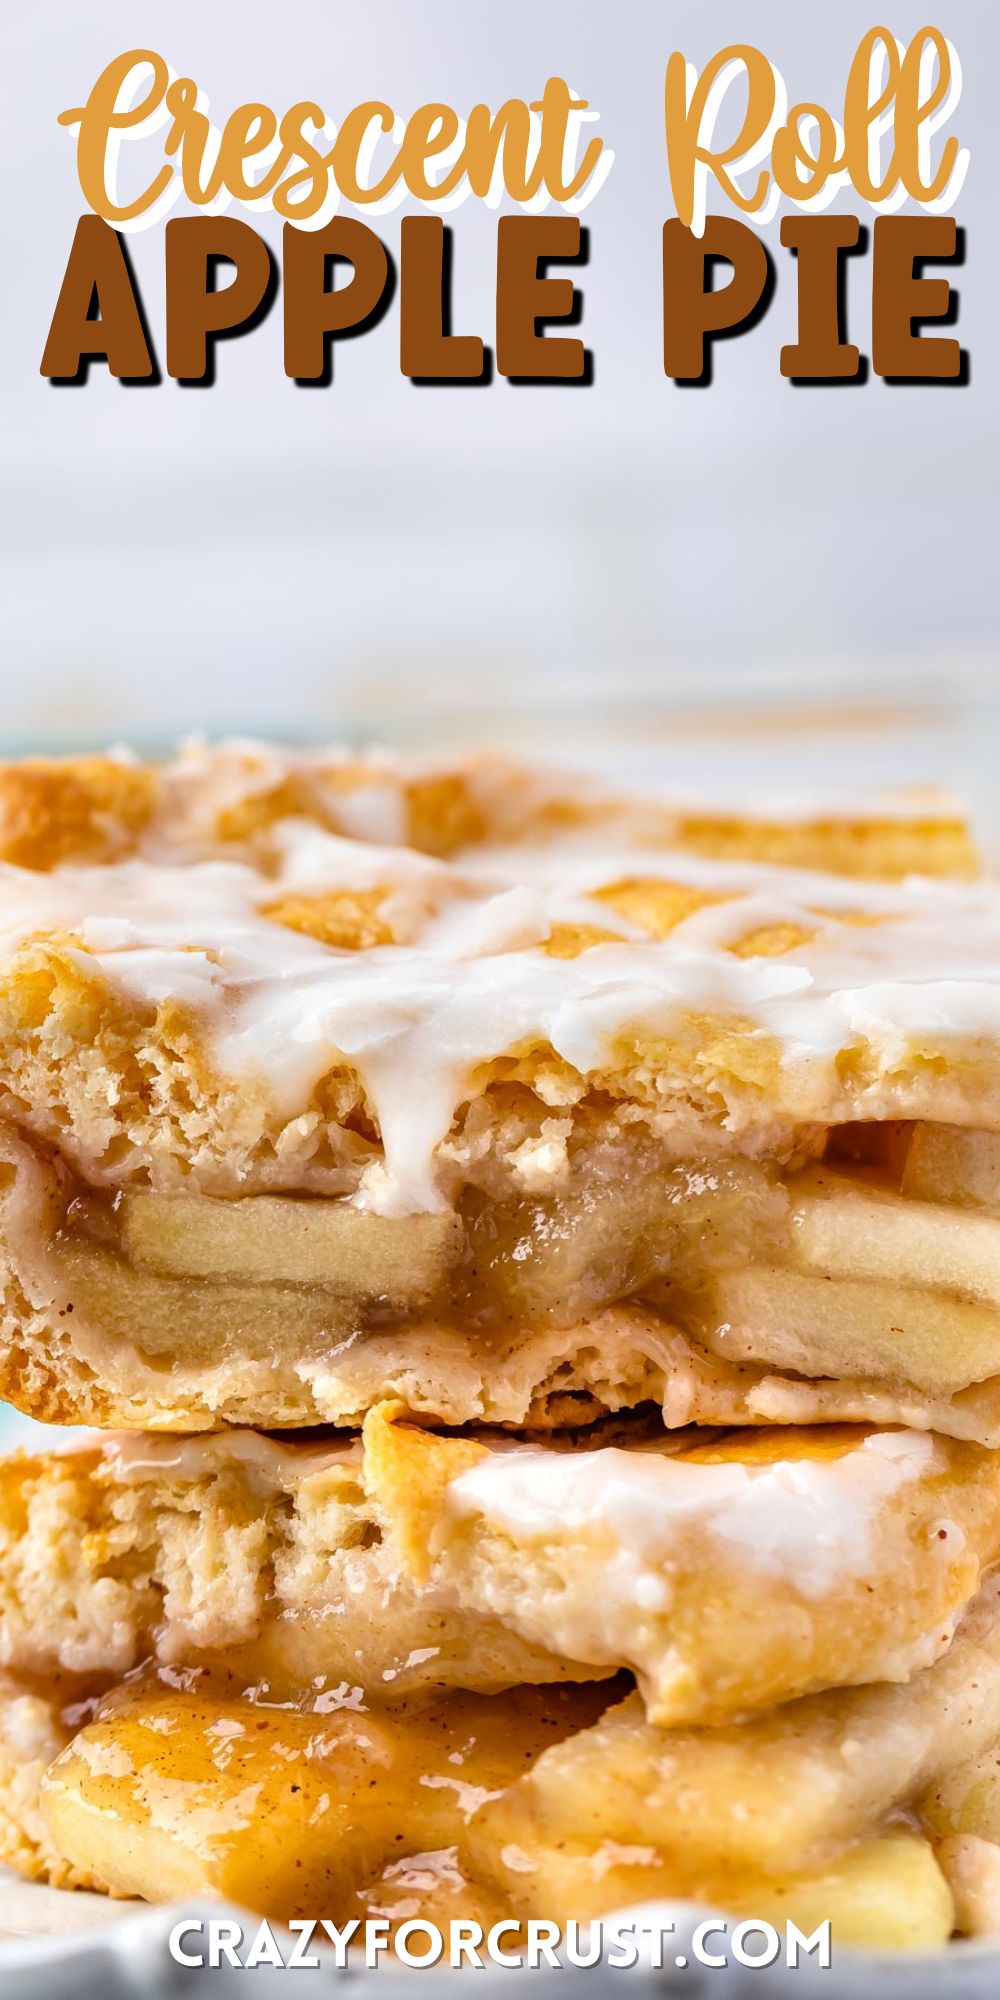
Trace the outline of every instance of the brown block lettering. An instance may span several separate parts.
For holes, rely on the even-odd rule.
[[[877,376],[907,380],[960,380],[964,358],[958,339],[921,337],[914,329],[914,322],[947,318],[952,308],[952,292],[948,279],[917,275],[914,268],[916,260],[948,261],[958,254],[958,233],[954,216],[879,216],[874,225],[873,298],[873,366]]]
[[[719,335],[749,329],[765,311],[773,288],[773,273],[767,250],[755,229],[733,218],[709,215],[701,238],[674,217],[663,228],[664,368],[667,375],[679,381],[707,383],[711,378],[711,339]],[[719,258],[731,265],[733,278],[719,290],[709,288],[710,267]]]
[[[251,331],[267,311],[275,287],[269,246],[250,225],[228,215],[209,217],[183,217],[170,220],[166,226],[167,365],[169,375],[180,380],[211,381],[214,342],[220,335]],[[234,266],[232,282],[220,289],[213,288],[213,269],[220,259]]]
[[[332,375],[331,348],[335,337],[359,331],[377,312],[390,286],[390,261],[381,239],[366,225],[351,217],[337,217],[321,230],[310,232],[286,223],[283,233],[284,295],[284,374],[299,381],[326,382]],[[332,259],[350,263],[353,272],[348,284],[335,289],[327,286],[327,268]]]
[[[110,373],[120,379],[155,381],[159,375],[146,334],[141,306],[134,289],[127,254],[116,232],[100,217],[90,214],[80,217],[45,346],[40,371],[44,377],[68,381],[84,379],[84,361],[89,358],[106,358]],[[98,317],[88,317],[96,301]]]
[[[539,264],[550,261],[574,261],[581,256],[583,240],[578,216],[543,217],[509,216],[500,219],[498,232],[497,291],[497,366],[500,374],[514,380],[559,380],[585,382],[588,378],[588,354],[582,339],[546,337],[539,329],[539,322],[573,318],[579,297],[571,278],[554,278],[539,271]]]

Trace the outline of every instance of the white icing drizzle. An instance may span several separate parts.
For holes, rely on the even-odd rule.
[[[179,1001],[193,1012],[220,1072],[265,1090],[280,1120],[302,1114],[320,1077],[341,1059],[355,1064],[381,1127],[385,1161],[368,1169],[356,1200],[389,1215],[441,1205],[434,1158],[480,1065],[524,1043],[544,1043],[583,1073],[612,1061],[614,1040],[627,1033],[666,1034],[688,1014],[737,1018],[778,1039],[788,1065],[827,1066],[844,1046],[867,1042],[887,1074],[901,1061],[909,1037],[925,1030],[939,1042],[971,1037],[1000,1041],[1000,894],[993,885],[915,880],[889,885],[761,864],[716,862],[684,853],[632,846],[628,829],[597,826],[540,843],[474,848],[449,865],[383,840],[399,833],[399,793],[373,768],[372,780],[338,794],[338,809],[377,841],[333,835],[304,820],[288,819],[270,830],[267,874],[245,860],[185,859],[181,848],[151,836],[143,856],[100,866],[63,865],[47,873],[0,866],[0,962],[45,933],[80,941],[61,945],[140,1003]],[[388,908],[412,942],[357,951],[338,951],[272,921],[262,908],[284,894],[378,887],[392,892]],[[687,884],[727,898],[695,911],[658,942],[593,895],[597,889],[636,876]],[[797,924],[814,935],[808,945],[779,957],[737,958],[726,947],[759,925]],[[554,924],[595,924],[616,938],[574,958],[550,956],[542,948]],[[233,797],[278,781],[288,763],[251,746],[261,765],[249,781],[236,745]],[[183,758],[168,779],[179,799],[189,779]]]
[[[651,1611],[666,1609],[670,1601],[668,1577],[692,1529],[709,1536],[729,1560],[780,1576],[807,1598],[818,1598],[844,1580],[869,1574],[873,1563],[873,1531],[880,1512],[907,1482],[930,1473],[935,1457],[935,1442],[925,1434],[882,1431],[836,1459],[792,1458],[768,1464],[708,1463],[612,1447],[568,1454],[529,1446],[484,1458],[449,1484],[445,1506],[451,1519],[479,1518],[520,1542],[558,1544],[584,1537],[612,1538],[615,1550],[609,1587],[616,1602]]]
[[[296,1441],[294,1446],[255,1432],[241,1430],[197,1436],[176,1436],[135,1433],[84,1433],[80,1448],[98,1446],[107,1469],[116,1483],[133,1484],[162,1479],[186,1483],[205,1479],[234,1465],[242,1468],[251,1484],[263,1491],[291,1491],[299,1478],[339,1465],[361,1464],[361,1444],[349,1437],[340,1443]]]
[[[878,790],[769,788],[767,794],[735,791],[728,771],[714,785],[708,772],[694,791],[672,782],[668,794],[631,787],[626,793],[592,771],[570,766],[518,763],[502,755],[486,753],[463,760],[460,769],[491,816],[504,813],[513,795],[519,808],[570,799],[577,805],[613,817],[617,826],[638,828],[691,816],[747,820],[769,825],[826,825],[864,820],[900,824],[962,818],[960,805],[948,790],[934,786]],[[182,744],[178,755],[161,769],[160,779],[168,823],[180,806],[207,793],[214,809],[265,794],[289,777],[303,777],[322,793],[331,777],[349,774],[352,787],[367,793],[368,832],[356,828],[359,837],[395,843],[404,837],[400,789],[412,780],[453,775],[455,763],[403,754],[386,745],[372,745],[362,752],[338,744],[291,751],[262,739],[237,737],[213,743],[193,735]],[[127,746],[108,753],[132,768],[140,761]],[[346,826],[345,791],[336,786],[338,821]],[[375,819],[376,794],[383,809]]]

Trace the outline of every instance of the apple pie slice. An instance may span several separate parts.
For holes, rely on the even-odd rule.
[[[155,767],[113,757],[0,766],[0,1391],[34,1415],[142,1428],[354,1426],[387,1395],[433,1421],[561,1428],[654,1402],[673,1425],[898,1420],[974,1442],[1000,1444],[1000,890],[975,876],[972,843],[947,802],[918,797],[738,808],[632,797],[580,778],[479,759],[444,767],[234,744]]]
[[[969,1894],[969,1838],[991,1843],[989,1814],[970,1806],[969,1772],[1000,1734],[999,1600],[987,1573],[1000,1548],[1000,1481],[991,1452],[905,1432],[664,1434],[634,1421],[543,1446],[494,1434],[431,1435],[380,1408],[369,1419],[365,1443],[268,1439],[244,1432],[183,1441],[125,1436],[3,1466],[0,1492],[0,1853],[24,1872],[155,1900],[190,1894],[227,1895],[275,1916],[376,1913],[586,1917],[651,1896],[693,1896],[738,1912],[838,1919],[838,1937],[896,1944],[940,1941],[960,1922],[981,1925]]]

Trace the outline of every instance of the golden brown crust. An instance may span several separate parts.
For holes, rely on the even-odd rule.
[[[612,1668],[584,1666],[523,1638],[501,1622],[410,1583],[365,1491],[359,1447],[277,1446],[244,1431],[226,1438],[182,1441],[113,1439],[98,1448],[6,1461],[0,1478],[0,1671],[43,1691],[61,1678],[67,1705],[112,1686],[146,1662],[204,1670],[236,1691],[265,1680],[275,1702],[312,1700],[323,1687],[359,1686],[388,1701],[440,1686],[482,1690],[606,1677]]]
[[[471,1438],[440,1437],[415,1427],[397,1424],[396,1419],[405,1414],[405,1405],[388,1402],[375,1406],[366,1419],[364,1431],[365,1478],[385,1517],[393,1522],[394,1542],[406,1571],[420,1584],[425,1583],[433,1565],[431,1549],[433,1533],[438,1525],[446,1489],[453,1480],[489,1456],[483,1444]]]
[[[382,1702],[440,1686],[483,1692],[527,1683],[602,1680],[627,1667],[637,1674],[651,1720],[664,1724],[711,1721],[848,1681],[907,1680],[947,1649],[955,1622],[1000,1546],[1000,1483],[991,1454],[963,1444],[848,1428],[769,1435],[735,1430],[699,1447],[624,1423],[572,1444],[512,1447],[507,1439],[428,1436],[382,1406],[366,1419],[364,1445],[280,1444],[246,1431],[200,1440],[113,1438],[98,1448],[9,1461],[0,1478],[0,1669],[41,1686],[61,1675],[97,1691],[148,1662],[220,1675],[237,1690],[267,1680],[270,1701],[308,1702],[320,1688],[355,1684]],[[764,1513],[778,1539],[760,1548],[746,1536]],[[539,1503],[526,1525],[523,1492]],[[808,1530],[817,1534],[815,1555],[802,1545]]]
[[[380,795],[384,839],[433,856],[450,857],[486,842],[543,841],[588,827],[716,858],[757,861],[890,880],[908,873],[967,877],[976,871],[975,850],[962,815],[944,797],[898,794],[891,811],[849,799],[835,809],[809,807],[779,819],[751,805],[707,809],[623,794],[583,778],[485,756],[436,762],[336,751],[286,752],[264,744],[230,743],[211,749],[191,746],[169,763],[156,763],[116,754],[0,761],[0,858],[43,871],[68,860],[111,860],[140,851],[147,839],[187,850],[189,859],[221,849],[260,853],[260,838],[288,818],[305,819],[336,833],[356,833],[358,796]],[[364,838],[378,838],[377,821],[367,822]]]
[[[41,758],[0,765],[0,859],[18,866],[45,871],[67,861],[111,861],[131,851],[151,819],[157,792],[157,779],[153,767],[106,757],[94,756],[63,760]]]
[[[953,1625],[1000,1548],[1000,1477],[993,1453],[900,1432],[867,1434],[852,1426],[808,1430],[697,1432],[646,1441],[635,1424],[611,1427],[610,1449],[582,1441],[525,1450],[427,1434],[383,1406],[371,1412],[364,1426],[365,1485],[408,1574],[422,1586],[445,1588],[463,1605],[487,1606],[526,1635],[590,1660],[607,1656],[635,1672],[651,1723],[715,1722],[838,1683],[908,1679],[948,1646]],[[804,1490],[809,1492],[811,1552],[801,1565],[782,1538],[782,1517],[793,1521]],[[875,1489],[867,1543],[850,1528],[861,1493]],[[754,1517],[741,1533],[739,1508],[745,1503]],[[715,1504],[724,1522],[718,1537],[713,1526]]]
[[[383,906],[390,892],[386,887],[367,890],[287,895],[265,908],[264,913],[275,921],[333,948],[354,951],[399,942],[398,936],[383,914]]]
[[[45,876],[66,863],[96,865],[95,887],[65,888],[74,914],[54,923],[23,894],[0,974],[0,1104],[98,1184],[192,1185],[220,1194],[281,1189],[349,1195],[381,1153],[381,1106],[373,1103],[364,1063],[331,1048],[323,1071],[279,1104],[266,1059],[229,1074],[215,1033],[226,1009],[186,980],[188,950],[203,964],[221,958],[217,936],[168,944],[175,963],[147,989],[129,982],[133,913],[152,891],[104,870],[104,863],[149,863],[158,882],[196,863],[238,862],[264,954],[271,922],[333,954],[404,949],[395,976],[405,1009],[411,968],[420,991],[420,954],[441,914],[475,913],[492,893],[489,855],[505,854],[500,880],[518,882],[521,856],[558,855],[560,838],[584,831],[615,859],[584,898],[573,888],[528,938],[545,958],[569,962],[622,940],[671,946],[677,928],[719,912],[730,926],[705,962],[782,956],[818,969],[854,927],[884,920],[803,876],[787,893],[804,898],[803,921],[762,921],[738,873],[713,884],[680,879],[666,852],[814,864],[876,879],[910,870],[966,874],[974,864],[968,835],[951,806],[913,799],[894,814],[878,803],[775,819],[742,807],[710,812],[618,793],[583,779],[479,757],[437,766],[327,752],[295,754],[235,743],[215,750],[191,749],[162,767],[110,756],[0,764],[0,857]],[[929,1116],[970,1123],[1000,1081],[1000,1064],[987,1047],[916,1035],[907,1062],[888,1064],[882,1043],[847,1035],[836,1063],[792,1063],[783,1037],[730,1001],[678,1004],[632,1027],[626,1013],[587,1066],[555,1051],[543,1028],[485,1047],[457,1092],[433,1169],[446,1199],[467,1176],[517,1186],[516,1154],[557,1114],[575,1151],[629,1123],[675,1159],[701,1150],[787,1157],[810,1142],[810,1128],[854,1117]],[[345,880],[281,881],[283,843],[304,827],[336,834]],[[104,954],[87,927],[98,888],[113,934],[124,922],[127,947]],[[370,857],[352,880],[351,853]],[[385,875],[370,861],[385,847]]]
[[[891,881],[914,871],[935,876],[969,878],[977,872],[976,850],[960,815],[921,814],[915,801],[914,818],[904,823],[876,815],[855,823],[819,812],[790,827],[787,823],[767,823],[766,817],[749,823],[736,814],[683,813],[680,817],[678,845],[718,859],[748,859],[863,878],[874,874]]]

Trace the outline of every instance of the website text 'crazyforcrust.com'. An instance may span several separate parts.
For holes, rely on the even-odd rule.
[[[171,1930],[168,1947],[174,1962],[191,1969],[214,1968],[227,1963],[241,1970],[273,1965],[284,1969],[318,1969],[323,1965],[375,1967],[386,1955],[413,1969],[446,1966],[529,1968],[603,1965],[615,1969],[703,1966],[723,1968],[732,1962],[755,1970],[781,1963],[793,1968],[809,1958],[826,1970],[832,1961],[831,1925],[827,1919],[808,1934],[790,1922],[780,1928],[763,1919],[749,1918],[732,1924],[713,1915],[678,1937],[674,1923],[604,1922],[559,1924],[545,1920],[499,1922],[487,1930],[475,1921],[455,1920],[443,1925],[416,1918],[392,1928],[387,1919],[352,1920],[340,1927],[325,1919],[304,1919],[273,1926],[265,1920],[248,1928],[233,1918],[183,1918]]]

